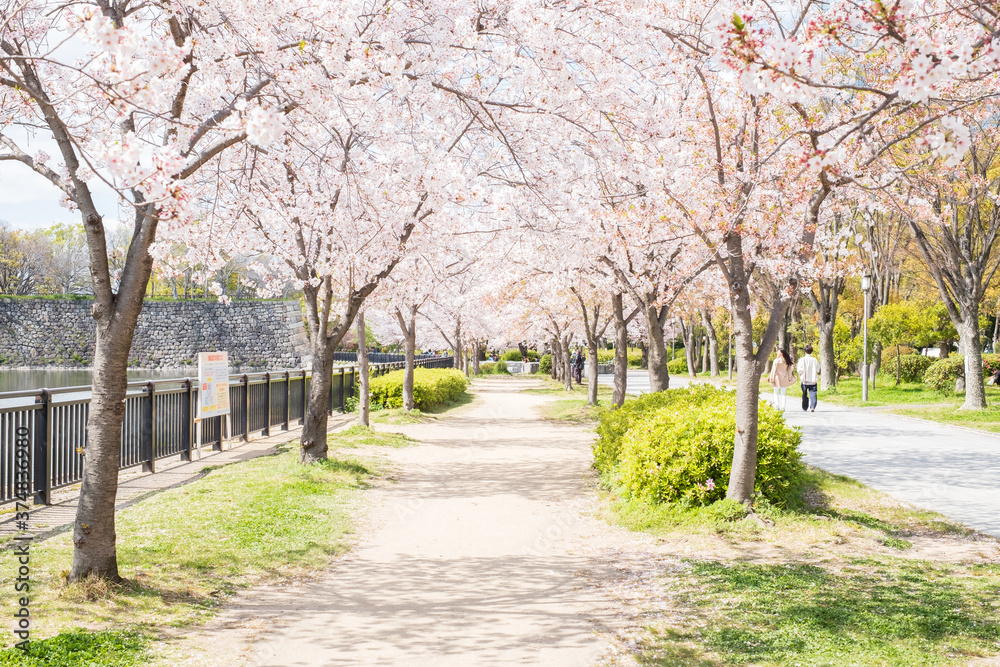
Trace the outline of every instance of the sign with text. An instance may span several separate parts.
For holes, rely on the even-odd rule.
[[[198,376],[199,388],[198,417],[202,419],[230,413],[229,388],[229,369],[227,352],[204,352],[198,354]]]

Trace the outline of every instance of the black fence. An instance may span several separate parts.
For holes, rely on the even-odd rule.
[[[390,363],[405,362],[405,354],[369,352],[368,355],[369,362],[379,364]],[[334,353],[334,361],[342,362],[357,363],[357,351],[338,351]],[[438,355],[428,354],[415,355],[415,360],[433,359],[440,358]]]
[[[51,504],[51,491],[80,482],[82,478],[91,386],[0,393],[0,505],[16,499],[15,483],[16,443],[27,439],[30,449],[31,489],[36,503]],[[121,437],[120,470],[141,466],[145,472],[155,473],[158,461],[170,457],[192,460],[200,455],[196,435],[195,415],[199,389],[196,378],[129,382]],[[230,375],[230,441],[237,439],[244,441],[290,429],[293,423],[302,424],[307,406],[311,372],[305,369]],[[354,395],[358,372],[355,366],[333,368],[328,410],[344,412],[347,399]],[[201,446],[220,452],[224,443],[225,415],[201,420]],[[418,366],[433,368],[452,367],[452,357],[425,357],[415,361]],[[373,364],[369,370],[372,377],[405,367],[403,362]]]

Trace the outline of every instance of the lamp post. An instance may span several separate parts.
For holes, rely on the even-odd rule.
[[[872,285],[870,276],[866,274],[862,276],[861,285],[864,295],[863,332],[863,356],[862,373],[863,377],[862,394],[862,402],[867,402],[868,398],[868,384],[869,380],[868,361],[868,338],[867,325],[869,309],[869,294]]]

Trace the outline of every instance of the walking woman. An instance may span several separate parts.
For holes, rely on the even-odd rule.
[[[768,378],[768,383],[772,386],[774,395],[774,403],[777,408],[781,410],[785,409],[787,388],[795,383],[795,379],[793,371],[793,364],[786,350],[780,347],[778,353],[774,362]]]

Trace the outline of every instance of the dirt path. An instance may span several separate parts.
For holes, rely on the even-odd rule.
[[[604,586],[617,578],[609,557],[624,542],[639,544],[645,538],[628,536],[587,515],[593,504],[590,447],[592,431],[540,421],[535,408],[552,397],[520,393],[523,388],[541,385],[535,380],[477,380],[477,404],[439,422],[382,428],[404,432],[423,444],[387,453],[399,471],[398,482],[380,491],[364,536],[353,552],[314,580],[298,585],[258,589],[240,596],[196,640],[219,664],[270,665],[591,665],[612,651],[611,635],[623,611]],[[194,662],[207,664],[203,653]]]

